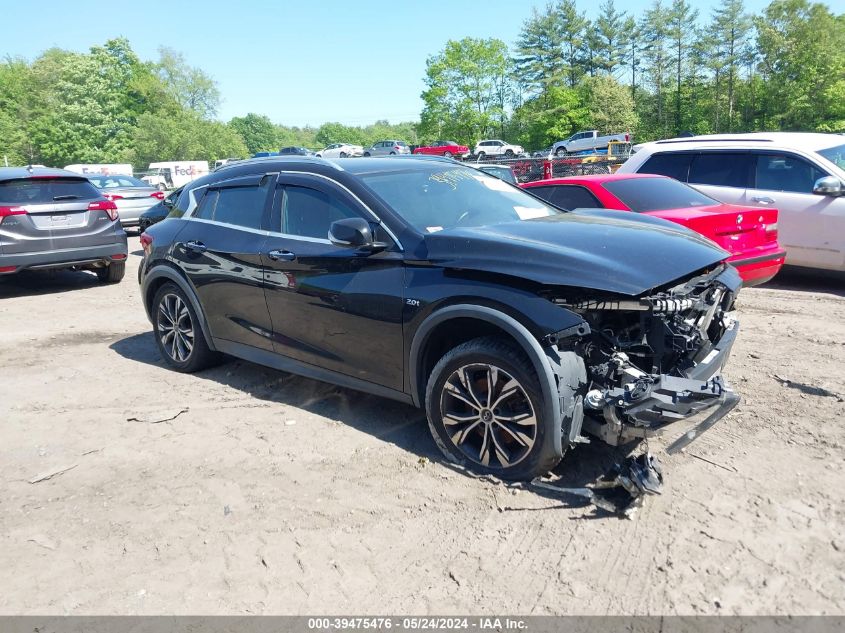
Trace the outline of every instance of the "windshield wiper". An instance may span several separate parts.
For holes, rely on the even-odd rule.
[[[79,195],[68,194],[66,195],[61,195],[52,197],[54,201],[67,200],[79,199]]]

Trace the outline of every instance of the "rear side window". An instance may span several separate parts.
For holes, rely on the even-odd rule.
[[[555,185],[557,186],[539,187],[529,189],[530,193],[534,193],[557,207],[569,210],[580,208],[602,208],[603,206],[593,194],[585,187],[573,185]]]
[[[644,173],[667,176],[683,182],[687,181],[690,163],[692,158],[692,154],[686,153],[658,153],[653,155],[638,169],[638,173]]]
[[[633,211],[642,212],[695,207],[718,204],[715,200],[676,180],[665,178],[633,178],[604,182],[603,187],[614,195]]]
[[[283,205],[282,222],[282,233],[297,236],[322,239],[328,239],[328,234],[331,223],[337,220],[356,217],[360,217],[357,213],[342,201],[321,191],[305,187],[295,186],[286,186]]]
[[[828,175],[820,169],[801,158],[787,154],[759,154],[756,158],[756,188],[765,190],[804,193],[812,193],[815,181]]]
[[[751,159],[750,154],[745,153],[717,152],[709,152],[696,155],[690,166],[688,182],[698,184],[747,188],[749,182],[750,166]]]
[[[262,224],[267,196],[267,187],[251,186],[232,187],[208,191],[201,201],[194,217],[258,230],[262,228]]]
[[[101,198],[101,192],[86,179],[62,178],[35,178],[6,181],[0,182],[0,204],[19,205],[52,203],[56,202],[78,200],[89,200]]]

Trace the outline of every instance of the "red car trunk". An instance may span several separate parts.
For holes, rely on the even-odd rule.
[[[681,183],[663,176],[616,174],[564,178],[532,182],[522,186],[537,195],[563,208],[598,207],[644,213],[683,225],[709,238],[731,254],[728,261],[736,267],[747,285],[754,285],[770,280],[785,263],[785,253],[777,240],[778,210],[774,209],[749,208],[720,203]]]

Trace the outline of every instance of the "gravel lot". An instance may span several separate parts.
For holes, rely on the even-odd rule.
[[[557,498],[469,477],[441,462],[420,410],[235,360],[195,376],[166,370],[155,348],[136,285],[139,241],[133,236],[126,280],[117,286],[102,286],[88,273],[41,274],[0,280],[0,420],[0,614],[486,613],[552,614],[844,614],[845,606],[845,282],[790,276],[740,295],[741,335],[727,372],[745,400],[683,455],[661,457],[667,474],[664,495],[651,497],[631,521],[608,516],[575,499]],[[621,454],[596,443],[572,452],[556,470],[564,485],[583,485],[604,471]],[[71,469],[34,484],[29,481],[65,468]]]

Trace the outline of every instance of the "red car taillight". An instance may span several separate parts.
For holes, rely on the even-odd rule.
[[[0,222],[2,222],[5,218],[9,216],[20,215],[25,215],[28,213],[24,207],[14,206],[16,207],[4,206],[0,206]]]
[[[157,191],[149,195],[152,197],[156,198],[160,200],[163,200],[165,196],[163,192],[159,191]]]
[[[150,254],[153,240],[152,236],[145,232],[140,235],[140,243],[145,254],[145,256],[149,256]]]
[[[118,219],[118,209],[114,202],[110,200],[103,201],[99,201],[91,202],[88,206],[88,211],[94,211],[101,210],[106,212],[110,220],[114,221]]]
[[[103,194],[106,199],[110,201],[115,201],[121,199],[123,199],[123,196],[116,194]]]
[[[765,225],[765,229],[766,237],[771,241],[776,241],[778,236],[778,222],[773,222],[775,223],[770,223]]]

